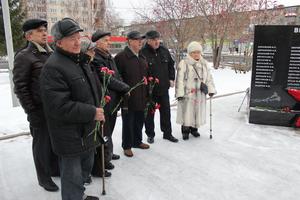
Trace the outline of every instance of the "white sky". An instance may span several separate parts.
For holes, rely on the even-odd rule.
[[[112,4],[112,6],[124,21],[127,24],[131,21],[135,19],[136,13],[135,15],[135,11],[138,11],[142,9],[147,9],[147,7],[153,1],[149,0],[111,0]],[[286,6],[300,5],[300,0],[277,0],[277,4],[282,4]]]

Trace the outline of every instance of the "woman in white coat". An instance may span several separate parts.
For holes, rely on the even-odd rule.
[[[216,92],[212,76],[207,65],[207,61],[202,57],[202,46],[197,42],[193,41],[188,45],[187,49],[188,55],[182,60],[180,62],[177,68],[176,87],[176,92],[175,94],[178,101],[177,110],[177,117],[176,122],[182,125],[183,140],[189,139],[190,132],[194,137],[199,137],[200,135],[197,129],[206,122],[206,94],[209,94],[209,96],[213,96]]]

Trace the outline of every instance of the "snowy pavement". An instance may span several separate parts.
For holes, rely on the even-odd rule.
[[[155,143],[147,150],[133,149],[134,157],[130,158],[123,156],[121,146],[121,119],[117,121],[116,129],[113,136],[115,153],[121,154],[121,159],[113,162],[115,166],[111,178],[106,179],[106,196],[100,196],[102,186],[100,178],[93,178],[93,183],[87,187],[86,193],[99,196],[103,200],[298,200],[300,195],[300,135],[299,130],[283,127],[256,125],[248,123],[245,105],[239,113],[237,111],[245,94],[239,94],[213,100],[213,139],[209,140],[209,123],[199,129],[202,137],[198,138],[191,137],[188,141],[182,141],[179,125],[175,123],[176,115],[176,108],[172,108],[173,135],[180,138],[179,143],[175,144],[162,139],[162,135],[159,129],[158,116],[156,114],[156,134]],[[0,141],[0,200],[60,200],[60,192],[50,193],[38,186],[35,173],[31,149],[31,136],[23,136],[8,140]],[[213,72],[219,94],[247,89],[250,78],[249,74],[243,75],[237,75],[227,70]],[[0,134],[5,130],[11,133],[26,131],[27,124],[25,116],[19,108],[10,108],[4,105],[1,99],[0,109],[6,113],[0,112]],[[10,96],[7,91],[2,90],[7,83],[2,83],[0,78],[0,95],[6,94],[6,103]],[[55,182],[60,186],[60,178],[54,178]]]
[[[157,136],[154,143],[149,150],[134,149],[134,158],[128,158],[122,155],[121,142],[121,122],[118,118],[114,139],[115,152],[121,155],[121,159],[113,162],[116,167],[111,178],[106,179],[106,188],[107,195],[99,198],[105,200],[215,200],[265,200],[269,199],[276,200],[299,200],[300,192],[299,188],[300,182],[300,135],[293,129],[289,128],[255,125],[247,123],[245,108],[239,114],[237,110],[243,97],[243,94],[213,100],[213,139],[209,140],[209,126],[205,125],[200,130],[201,138],[190,138],[187,142],[181,139],[180,126],[173,123],[174,135],[180,139],[178,145],[163,140],[158,127],[156,127]],[[24,136],[0,142],[0,182],[1,200],[27,200],[32,199],[55,200],[60,199],[60,192],[50,193],[45,191],[37,185],[31,151],[31,137]],[[101,196],[101,178],[94,178],[92,184],[87,187],[87,193]],[[176,109],[172,109],[172,120],[175,121]],[[59,178],[55,178],[55,183],[60,184]]]

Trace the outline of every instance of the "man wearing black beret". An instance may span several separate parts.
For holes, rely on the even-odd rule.
[[[113,110],[117,105],[120,100],[121,96],[128,92],[130,88],[127,84],[123,82],[112,56],[110,53],[111,37],[111,33],[100,30],[97,30],[92,36],[92,41],[96,43],[95,56],[91,64],[93,68],[101,81],[103,75],[101,72],[102,67],[107,67],[115,72],[111,78],[108,87],[108,93],[111,97],[111,101],[105,107],[105,115],[106,121],[104,125],[104,133],[108,139],[108,143],[105,147],[104,155],[105,165],[105,169],[111,170],[115,167],[111,162],[111,160],[116,160],[120,158],[120,156],[116,154],[113,154],[113,146],[112,135],[115,125],[117,116],[117,112],[112,113]],[[102,172],[101,155],[101,148],[97,148],[97,154],[95,155],[95,159],[93,168],[92,173],[93,176],[102,176]],[[105,171],[105,176],[111,176],[111,172]]]
[[[154,87],[153,92],[152,100],[156,103],[160,104],[160,110],[159,108],[160,116],[160,126],[163,133],[163,138],[172,142],[179,142],[172,134],[170,107],[169,97],[169,93],[168,91],[170,87],[174,87],[175,72],[174,65],[174,61],[172,58],[168,49],[160,44],[160,33],[154,30],[146,32],[146,37],[147,41],[145,45],[142,50],[142,54],[145,56],[149,66],[148,71],[149,75],[153,77],[159,79],[159,83]],[[153,143],[155,135],[154,128],[154,114],[149,112],[145,121],[145,128],[148,139],[147,138],[148,143]]]
[[[51,145],[50,138],[40,95],[40,86],[39,82],[40,74],[44,64],[52,52],[52,50],[47,43],[47,21],[39,19],[31,19],[26,21],[23,25],[24,36],[28,43],[27,47],[19,51],[15,56],[13,74],[13,79],[15,87],[14,90],[20,102],[28,117],[27,118],[30,124],[30,132],[33,138],[32,145],[33,157],[37,174],[38,182],[40,186],[44,187],[45,190],[52,191],[57,191],[58,189],[57,185],[51,180],[51,175],[59,176],[58,161],[57,156],[53,153]]]
[[[150,147],[149,145],[142,142],[142,130],[144,122],[144,109],[146,108],[147,94],[147,85],[141,85],[131,92],[129,97],[124,103],[122,109],[122,146],[124,150],[124,155],[128,157],[132,157],[133,155],[132,148],[149,149]],[[128,46],[122,51],[116,55],[115,60],[117,66],[123,80],[131,87],[133,87],[147,76],[147,63],[145,58],[140,52],[142,44],[144,37],[140,32],[136,31],[132,31],[127,34]]]
[[[59,155],[60,163],[62,200],[98,200],[98,197],[84,195],[84,183],[88,178],[92,168],[94,159],[94,154],[96,147],[100,145],[99,135],[94,132],[96,121],[105,121],[103,109],[99,107],[99,93],[94,75],[86,61],[83,62],[81,51],[81,39],[80,32],[83,31],[80,27],[77,22],[69,18],[64,18],[54,24],[51,30],[51,34],[53,35],[56,47],[53,54],[49,58],[45,65],[41,74],[41,96],[44,104],[45,114],[47,119],[54,152]]]

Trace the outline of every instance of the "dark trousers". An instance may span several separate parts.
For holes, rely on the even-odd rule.
[[[109,116],[106,117],[108,124],[109,127],[107,129],[105,134],[104,135],[108,137],[108,141],[106,151],[108,152],[104,154],[107,156],[105,156],[107,161],[109,162],[112,158],[113,152],[113,145],[112,136],[113,132],[116,122],[117,116],[117,112],[115,112],[115,113],[111,115],[110,113]]]
[[[165,135],[169,135],[172,133],[170,108],[169,95],[168,93],[162,96],[153,96],[153,101],[156,103],[160,104],[160,110],[159,108],[160,116],[160,126],[161,130]],[[155,135],[154,114],[151,113],[151,110],[149,110],[147,117],[145,121],[145,125],[146,133],[148,137],[154,137]]]
[[[36,170],[37,176],[39,183],[44,183],[50,180],[52,175],[53,176],[59,176],[59,173],[58,158],[54,153],[52,149],[48,128],[45,121],[45,123],[40,124],[38,127],[34,127],[30,126],[30,132],[33,138],[32,145],[33,157]]]
[[[81,200],[83,199],[84,191],[85,191],[84,182],[88,177],[91,172],[93,164],[94,158],[94,151],[89,151],[76,156],[61,156],[60,159],[61,184],[61,188],[62,200]]]
[[[136,147],[142,143],[142,130],[144,122],[144,111],[133,111],[129,110],[125,113],[122,109],[122,145],[123,149],[129,149],[133,147]]]
[[[112,160],[113,148],[112,134],[115,126],[117,115],[117,113],[115,113],[112,115],[105,116],[106,120],[105,124],[104,125],[104,135],[107,136],[108,140],[108,141],[104,146],[104,160],[105,164],[106,164]],[[92,171],[92,175],[95,176],[101,176],[102,174],[102,148],[100,145],[98,148],[97,146],[96,153],[94,159],[94,163]]]

